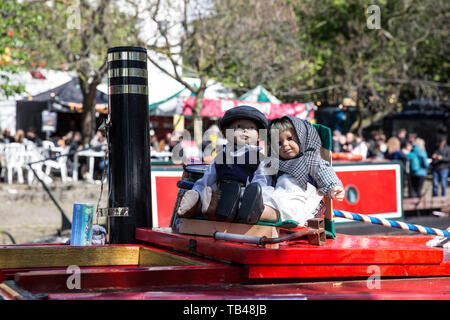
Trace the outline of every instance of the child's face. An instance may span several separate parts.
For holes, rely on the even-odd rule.
[[[290,130],[285,130],[280,133],[279,136],[279,154],[281,158],[286,159],[291,159],[297,156],[300,152],[300,144],[298,140],[297,136],[293,129],[288,129]]]
[[[259,134],[258,132],[258,128],[257,124],[253,121],[246,119],[239,119],[241,120],[236,120],[231,123],[225,131],[232,130],[232,137],[234,138],[234,142],[238,145],[245,145],[243,144],[256,145],[257,143]],[[226,136],[228,140],[229,135],[226,131]]]

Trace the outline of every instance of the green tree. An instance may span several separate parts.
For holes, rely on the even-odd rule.
[[[270,0],[266,1],[250,0],[222,0],[204,1],[187,0],[178,2],[166,1],[148,1],[148,7],[143,11],[136,2],[136,15],[141,17],[144,13],[151,18],[154,28],[151,33],[153,37],[144,41],[148,49],[166,57],[170,62],[170,67],[166,66],[153,56],[148,57],[153,64],[181,83],[197,96],[193,112],[194,130],[194,139],[198,143],[202,138],[200,113],[203,103],[203,98],[209,80],[217,80],[236,89],[239,94],[263,82],[269,90],[280,90],[303,80],[311,66],[310,62],[303,52],[299,42],[295,16],[291,6],[286,4],[284,0]],[[194,75],[200,80],[200,84],[195,87],[186,82],[183,77],[187,74]],[[302,61],[294,65],[295,61]]]
[[[192,22],[193,33],[188,34],[183,54],[185,66],[200,66],[202,57],[199,44],[208,49],[207,54],[204,58],[204,72],[209,76],[234,88],[237,94],[241,94],[261,83],[276,95],[293,86],[300,85],[311,75],[310,70],[314,68],[314,64],[303,48],[299,34],[299,28],[296,23],[296,18],[292,6],[281,0],[258,1],[254,0],[222,0],[213,2],[214,6],[209,15]]]
[[[368,27],[368,21],[374,13],[369,12],[367,2],[362,0],[343,1],[337,0],[327,0],[319,2],[307,1],[292,1],[295,9],[300,32],[307,50],[314,57],[318,67],[311,83],[303,88],[294,88],[287,94],[294,96],[300,92],[311,99],[321,100],[331,104],[340,104],[346,96],[355,101],[359,116],[351,130],[359,131],[387,115],[401,108],[401,102],[413,97],[439,100],[446,99],[446,94],[442,89],[448,88],[448,36],[447,25],[449,4],[445,1],[435,0],[426,2],[414,1],[375,1],[379,9],[380,29],[372,29]],[[324,90],[313,90],[316,88],[324,88]]]
[[[57,67],[62,63],[66,64],[68,68],[76,70],[83,96],[82,127],[83,143],[88,143],[95,133],[96,126],[95,109],[95,99],[96,89],[106,74],[107,68],[107,49],[114,46],[135,45],[137,31],[134,23],[127,14],[120,10],[116,1],[106,0],[93,1],[85,0],[71,0],[33,1],[27,0],[27,7],[44,15],[45,23],[36,30],[38,42],[34,48],[40,58],[45,59],[49,67]]]
[[[359,116],[351,130],[359,131],[386,116],[401,109],[402,102],[414,98],[444,101],[448,98],[449,40],[447,22],[450,3],[444,0],[434,0],[423,2],[416,0],[386,1],[373,1],[380,11],[369,11],[370,4],[364,0],[332,0],[316,1],[312,0],[258,1],[214,1],[210,13],[189,23],[182,49],[185,65],[195,70],[197,74],[217,79],[230,85],[239,93],[258,84],[268,88],[284,101],[321,101],[325,104],[336,105],[343,103],[346,97],[355,102]],[[379,18],[379,27],[372,28],[371,21]]]
[[[35,63],[30,51],[31,45],[34,41],[36,34],[36,29],[42,22],[39,12],[32,11],[28,10],[22,2],[8,0],[0,2],[0,95],[8,97],[24,92],[25,88],[21,83],[12,83],[9,78],[8,74],[15,73],[25,70]]]

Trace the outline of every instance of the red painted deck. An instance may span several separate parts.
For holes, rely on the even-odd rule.
[[[58,294],[50,294],[48,298],[54,300],[84,300],[122,300],[126,299],[135,300],[219,300],[250,299],[267,300],[271,299],[288,300],[405,300],[450,300],[450,278],[427,278],[429,279],[381,280],[378,287],[369,287],[366,280],[352,281],[317,282],[277,284],[239,284],[224,286],[210,286],[182,288],[166,288],[154,291],[112,292],[77,293],[73,294],[66,293]]]
[[[433,236],[352,236],[339,234],[336,239],[327,239],[327,243],[322,246],[309,245],[306,240],[299,240],[290,245],[281,246],[277,249],[269,249],[243,244],[215,240],[209,237],[184,235],[139,228],[136,231],[136,238],[143,241],[178,250],[192,253],[245,265],[246,275],[249,279],[288,278],[302,278],[369,277],[373,272],[374,266],[380,276],[392,276],[396,277],[415,276],[450,276],[450,261],[444,261],[444,253],[442,248],[429,248],[425,244]]]
[[[269,249],[248,245],[213,240],[209,237],[192,236],[147,229],[136,229],[136,238],[146,244],[141,247],[169,252],[196,260],[199,264],[179,266],[102,266],[81,268],[81,290],[69,289],[67,285],[68,275],[65,268],[46,268],[6,269],[0,270],[0,282],[11,283],[31,295],[38,295],[39,299],[60,300],[129,300],[214,300],[237,299],[278,299],[289,300],[306,299],[310,300],[369,299],[450,300],[450,268],[449,255],[439,248],[429,248],[424,244],[433,236],[351,236],[339,234],[336,240],[328,239],[324,246],[311,246],[304,240],[299,240],[291,245],[281,245],[279,249]],[[7,299],[17,299],[4,288],[0,286],[0,297]]]

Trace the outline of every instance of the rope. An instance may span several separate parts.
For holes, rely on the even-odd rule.
[[[378,218],[371,216],[358,214],[334,209],[333,212],[335,217],[339,217],[371,224],[375,224],[380,225],[387,227],[400,229],[422,233],[446,237],[450,237],[450,233],[449,231],[433,228],[419,225],[411,224],[403,222],[390,220],[382,218]]]

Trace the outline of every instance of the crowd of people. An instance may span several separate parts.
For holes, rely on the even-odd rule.
[[[450,163],[450,147],[447,142],[448,135],[444,130],[436,133],[436,143],[427,150],[424,139],[413,132],[409,132],[405,129],[400,129],[396,134],[388,138],[382,133],[373,130],[366,141],[362,136],[350,132],[342,133],[338,130],[334,130],[332,136],[332,153],[339,153],[343,152],[358,155],[363,159],[374,160],[383,159],[400,161],[403,163],[404,185],[408,186],[408,197],[421,197],[423,193],[423,186],[426,178],[431,176],[433,188],[432,196],[446,196]],[[67,147],[67,151],[71,153],[82,150],[87,147],[93,148],[98,150],[106,148],[106,140],[102,133],[98,130],[88,146],[83,144],[81,132],[74,130],[69,130],[66,134],[61,136],[54,135],[45,140],[53,142],[56,147]],[[32,143],[41,148],[44,140],[37,135],[35,127],[31,127],[26,130],[18,129],[13,136],[9,128],[5,128],[0,137],[0,143],[6,144],[13,143]],[[150,144],[152,157],[159,159],[161,154],[172,152],[176,144],[182,142],[181,137],[175,138],[174,133],[168,132],[163,139],[158,140],[154,130],[150,130]],[[102,159],[96,159],[95,166],[96,175],[104,169],[107,163]],[[81,167],[85,167],[85,159],[81,158]],[[4,159],[1,159],[2,168],[5,168]]]
[[[164,138],[159,140],[157,136],[156,135],[154,130],[150,130],[150,143],[151,151],[154,152],[165,152],[163,151],[171,152],[174,146],[176,145],[177,141],[174,139],[172,139],[172,135],[173,136],[171,132],[167,132]]]
[[[356,135],[351,132],[344,134],[337,130],[333,131],[332,146],[333,153],[345,152],[360,156],[364,159],[378,159],[397,160],[403,162],[405,181],[408,188],[408,197],[421,197],[423,194],[423,186],[427,176],[431,175],[433,188],[432,196],[445,196],[448,182],[448,173],[450,165],[450,148],[447,143],[447,132],[444,130],[438,131],[436,135],[436,141],[432,148],[427,152],[425,141],[414,132],[408,133],[406,129],[402,128],[394,135],[388,138],[383,134],[376,131],[371,132],[368,141],[364,140],[362,136]]]
[[[88,148],[98,151],[102,150],[106,151],[107,145],[106,140],[101,131],[97,131],[95,135],[91,140],[89,144],[83,144],[82,133],[76,129],[67,131],[64,135],[60,136],[55,134],[43,140],[36,132],[35,127],[30,127],[25,131],[21,129],[16,130],[15,134],[11,136],[11,130],[6,127],[0,135],[0,143],[4,145],[14,143],[23,145],[34,146],[41,150],[43,158],[48,158],[56,155],[51,152],[56,149],[63,150],[63,153],[70,153],[71,155],[67,157],[67,161],[69,169],[70,170],[73,163],[73,154],[78,151]],[[99,176],[105,166],[105,162],[104,159],[96,158],[95,161],[94,175]],[[80,164],[79,171],[81,177],[86,177],[86,159],[82,157],[78,159]],[[5,169],[6,165],[5,155],[0,155],[2,169]],[[5,180],[4,174],[1,179]]]
[[[403,127],[394,135],[387,138],[385,134],[374,131],[370,132],[369,138],[365,139],[361,136],[350,132],[342,133],[338,130],[334,130],[332,136],[332,153],[349,153],[360,156],[363,160],[384,160],[401,161],[403,165],[404,186],[407,186],[408,193],[405,196],[413,198],[423,196],[423,187],[426,179],[431,177],[433,189],[432,196],[445,196],[447,188],[450,163],[450,147],[447,143],[447,131],[438,131],[436,134],[436,143],[427,150],[425,142],[423,138],[418,136],[415,132],[408,132]],[[164,139],[158,140],[155,135],[151,135],[151,149],[153,153],[165,151],[171,152],[176,144],[180,142],[173,133],[167,133]],[[204,147],[200,148],[203,152]],[[211,142],[207,140],[206,144]]]

